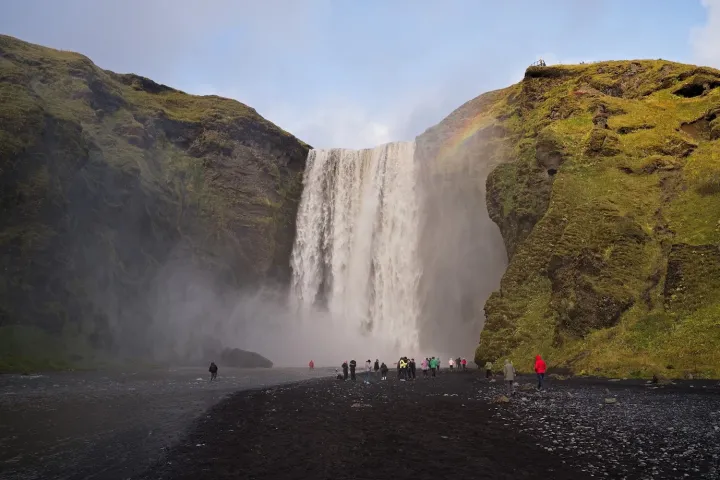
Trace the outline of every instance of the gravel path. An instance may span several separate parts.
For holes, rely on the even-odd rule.
[[[502,381],[490,383],[475,373],[442,374],[436,379],[399,382],[391,376],[388,382],[373,381],[371,385],[327,380],[234,395],[212,409],[168,455],[143,477],[149,479],[214,479],[218,478],[261,479],[426,479],[451,478],[526,479],[583,479],[587,478],[640,479],[717,479],[720,448],[720,389],[715,382],[684,382],[678,385],[656,387],[643,382],[582,379],[548,382],[548,390],[536,393],[530,385],[531,378],[520,378],[521,387],[531,389],[517,392],[508,403],[495,403],[503,390]]]
[[[180,369],[116,373],[72,373],[43,376],[0,376],[0,477],[16,479],[191,479],[214,478],[291,479],[398,479],[476,478],[501,479],[720,479],[720,385],[716,382],[686,381],[673,385],[656,386],[637,381],[613,381],[593,379],[550,380],[546,392],[533,391],[530,378],[520,377],[521,386],[508,403],[495,403],[504,390],[501,380],[490,384],[475,372],[443,374],[434,379],[400,382],[391,374],[388,382],[340,382],[326,377],[330,371],[300,369],[232,370],[220,368],[220,382],[208,384],[205,369]],[[289,383],[314,378],[312,382]]]
[[[163,460],[142,477],[148,480],[213,480],[217,479],[278,480],[384,480],[490,479],[495,480],[533,479],[580,480],[590,477],[549,455],[528,435],[506,426],[503,421],[493,418],[493,411],[486,402],[469,399],[473,387],[471,374],[448,374],[432,380],[409,382],[372,380],[371,384],[325,380],[238,394],[217,405],[195,424],[190,432]]]

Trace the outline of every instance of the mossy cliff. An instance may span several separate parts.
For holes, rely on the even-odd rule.
[[[475,356],[477,363],[509,357],[520,370],[530,370],[535,354],[544,354],[550,366],[580,373],[614,375],[720,375],[720,71],[658,60],[608,62],[570,66],[530,67],[521,83],[477,98],[474,123],[496,131],[493,140],[502,158],[487,180],[487,211],[503,233],[510,263],[499,288],[485,303],[486,321]]]
[[[0,344],[0,367],[11,369],[47,354],[52,342],[45,337],[72,339],[75,359],[85,347],[113,350],[117,331],[130,339],[140,339],[153,314],[148,293],[161,266],[177,260],[207,274],[213,281],[233,289],[268,279],[287,279],[302,172],[309,147],[239,102],[214,96],[192,96],[136,75],[122,75],[100,69],[82,55],[32,45],[7,36],[0,36]]]

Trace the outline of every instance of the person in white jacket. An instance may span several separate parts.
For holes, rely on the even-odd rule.
[[[365,382],[364,383],[368,384],[370,383],[369,378],[370,380],[370,374],[372,366],[371,362],[372,361],[368,359],[366,362],[365,366],[366,370]]]
[[[449,361],[449,367],[451,370],[451,372],[454,368],[454,359],[450,358]]]
[[[507,395],[512,395],[514,392],[514,384],[516,372],[512,364],[509,359],[506,359],[504,364],[503,371],[506,388]]]

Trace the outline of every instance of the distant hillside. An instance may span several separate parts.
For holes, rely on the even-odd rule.
[[[60,367],[88,359],[85,353],[95,349],[142,354],[158,346],[144,340],[158,313],[155,281],[169,263],[185,266],[205,275],[203,281],[231,290],[259,280],[286,280],[303,168],[309,147],[237,101],[211,96],[192,96],[136,75],[121,75],[100,69],[82,55],[37,46],[6,36],[0,36],[0,321],[0,370],[17,369],[28,365]]]
[[[485,304],[486,322],[476,354],[476,363],[510,357],[519,369],[528,370],[536,353],[544,354],[552,366],[608,375],[720,375],[720,71],[658,60],[605,62],[585,65],[529,67],[522,82],[506,89],[486,94],[461,107],[464,117],[483,127],[480,134],[501,163],[487,180],[487,202],[490,216],[500,227],[511,260],[500,287]]]

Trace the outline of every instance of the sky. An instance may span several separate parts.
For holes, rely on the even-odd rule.
[[[316,148],[363,148],[397,140],[410,140],[477,95],[521,80],[526,67],[540,57],[550,64],[619,59],[658,58],[720,67],[720,0],[215,0],[211,1],[189,0],[3,0],[0,32],[43,45],[84,53],[100,67],[122,73],[136,73],[192,94],[215,94],[239,100]]]

